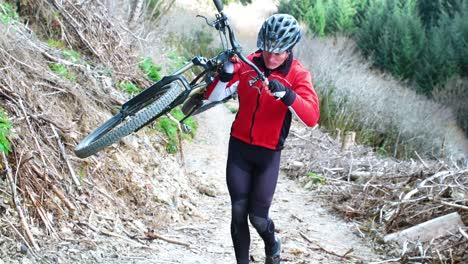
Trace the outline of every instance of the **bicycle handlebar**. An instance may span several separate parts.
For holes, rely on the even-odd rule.
[[[234,53],[244,62],[255,70],[260,80],[264,81],[268,80],[267,79],[264,74],[260,71],[256,65],[245,57],[242,53],[242,49],[236,40],[234,32],[229,24],[228,19],[222,11],[223,10],[223,6],[220,0],[213,0],[214,3],[220,15],[215,22],[215,28],[220,31],[224,33],[224,29],[227,28],[229,36],[230,43]]]

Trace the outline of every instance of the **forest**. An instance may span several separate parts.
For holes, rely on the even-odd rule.
[[[424,95],[451,108],[456,115],[459,126],[468,134],[468,57],[468,2],[463,0],[378,0],[374,1],[366,0],[299,0],[295,1],[281,0],[279,6],[279,12],[291,14],[307,25],[311,34],[319,37],[345,35],[355,40],[360,51],[365,57],[371,60],[376,68],[390,73],[394,76],[408,83],[411,88]]]

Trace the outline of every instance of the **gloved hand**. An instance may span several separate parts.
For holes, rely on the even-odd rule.
[[[268,87],[271,93],[277,98],[282,100],[282,102],[288,106],[292,105],[295,99],[296,95],[297,94],[290,89],[286,87],[281,83],[277,80],[273,79],[274,80],[269,80],[269,82]]]
[[[232,80],[233,78],[234,68],[234,64],[230,61],[228,61],[223,64],[223,68],[220,70],[219,75],[219,80],[223,82],[228,82]]]

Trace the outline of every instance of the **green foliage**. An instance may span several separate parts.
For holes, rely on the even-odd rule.
[[[137,93],[141,91],[141,90],[138,86],[133,83],[124,81],[119,84],[119,86],[122,90],[131,95]]]
[[[161,78],[160,72],[162,68],[161,67],[156,65],[153,63],[151,58],[147,57],[143,59],[142,59],[139,64],[140,69],[146,74],[151,81],[156,82],[160,80]]]
[[[445,82],[452,76],[457,74],[466,76],[468,71],[468,47],[468,23],[466,17],[468,13],[468,8],[466,3],[462,5],[458,2],[450,0],[436,1],[408,1],[402,2],[398,0],[387,0],[383,1],[375,1],[371,3],[355,35],[359,47],[365,56],[372,56],[375,65],[383,70],[387,70],[400,78],[414,81],[416,89],[420,92],[429,95],[434,87]]]
[[[224,5],[228,5],[230,3],[235,2],[239,2],[244,5],[246,5],[252,3],[252,0],[222,0],[222,2]]]
[[[452,17],[457,13],[461,11],[463,0],[439,0],[435,1],[421,0],[417,1],[417,5],[418,13],[420,17],[422,22],[426,29],[430,29],[433,27],[437,27],[441,18],[445,15]]]
[[[11,146],[8,138],[11,133],[12,126],[10,121],[9,121],[8,117],[4,112],[4,111],[1,107],[0,110],[0,152],[4,152],[7,156],[11,150]]]
[[[172,120],[164,116],[159,118],[155,124],[155,129],[159,131],[164,133],[168,138],[168,142],[166,146],[166,151],[172,154],[178,152],[178,145],[179,141],[178,136],[178,124]],[[198,125],[194,119],[190,117],[183,122],[192,128],[190,134],[183,134],[183,137],[190,140],[195,136]],[[176,108],[172,109],[170,113],[172,117],[180,121],[184,116],[179,106]]]
[[[313,184],[319,184],[321,185],[326,184],[326,178],[322,175],[318,174],[314,172],[309,172],[308,171],[307,176],[309,176]]]
[[[47,42],[48,45],[55,48],[60,49],[64,58],[73,63],[80,63],[84,61],[79,53],[73,50],[66,49],[66,45],[63,42],[52,39],[48,39]]]
[[[2,4],[4,3],[0,3],[0,18],[3,23],[7,24],[11,22],[12,21],[18,21],[19,17],[17,13],[13,7],[8,3]]]
[[[313,9],[313,3],[316,1],[312,0],[280,0],[280,2],[278,8],[278,13],[285,13],[289,14],[293,16],[298,20],[306,21],[305,16],[306,18],[306,13],[311,9]]]
[[[415,6],[413,1],[408,1],[402,4],[397,0],[387,0],[384,2],[375,2],[371,4],[365,18],[356,34],[358,45],[366,56],[373,55],[375,65],[380,68],[388,70],[397,76],[404,78],[411,78],[415,75],[416,69],[415,65],[418,61],[425,43],[425,36],[422,24],[416,14]]]
[[[55,48],[61,49],[65,49],[66,47],[65,43],[62,42],[57,40],[52,39],[48,39],[47,42],[48,45]]]
[[[326,12],[325,7],[323,3],[323,0],[317,0],[314,8],[309,8],[305,15],[305,20],[309,28],[313,30],[317,36],[321,37],[325,36],[325,31],[327,19],[326,18]]]
[[[76,75],[68,69],[65,65],[57,63],[51,63],[48,65],[51,70],[61,76],[71,81],[76,81]]]
[[[63,52],[64,57],[68,60],[73,63],[79,63],[79,62],[83,61],[79,53],[75,51],[71,50],[64,49]]]
[[[357,11],[353,3],[353,0],[330,0],[326,2],[327,4],[326,11],[327,9],[327,32],[331,33],[340,32],[352,32],[355,27],[354,22],[354,18],[357,13]]]

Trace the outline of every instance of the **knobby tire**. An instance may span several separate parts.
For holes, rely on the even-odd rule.
[[[182,94],[185,89],[184,86],[175,81],[167,85],[171,86],[162,96],[152,103],[132,116],[127,117],[122,120],[122,113],[119,113],[107,121],[82,140],[75,148],[75,153],[78,157],[83,158],[90,156],[118,141],[120,139],[130,134],[149,122],[163,111]]]

